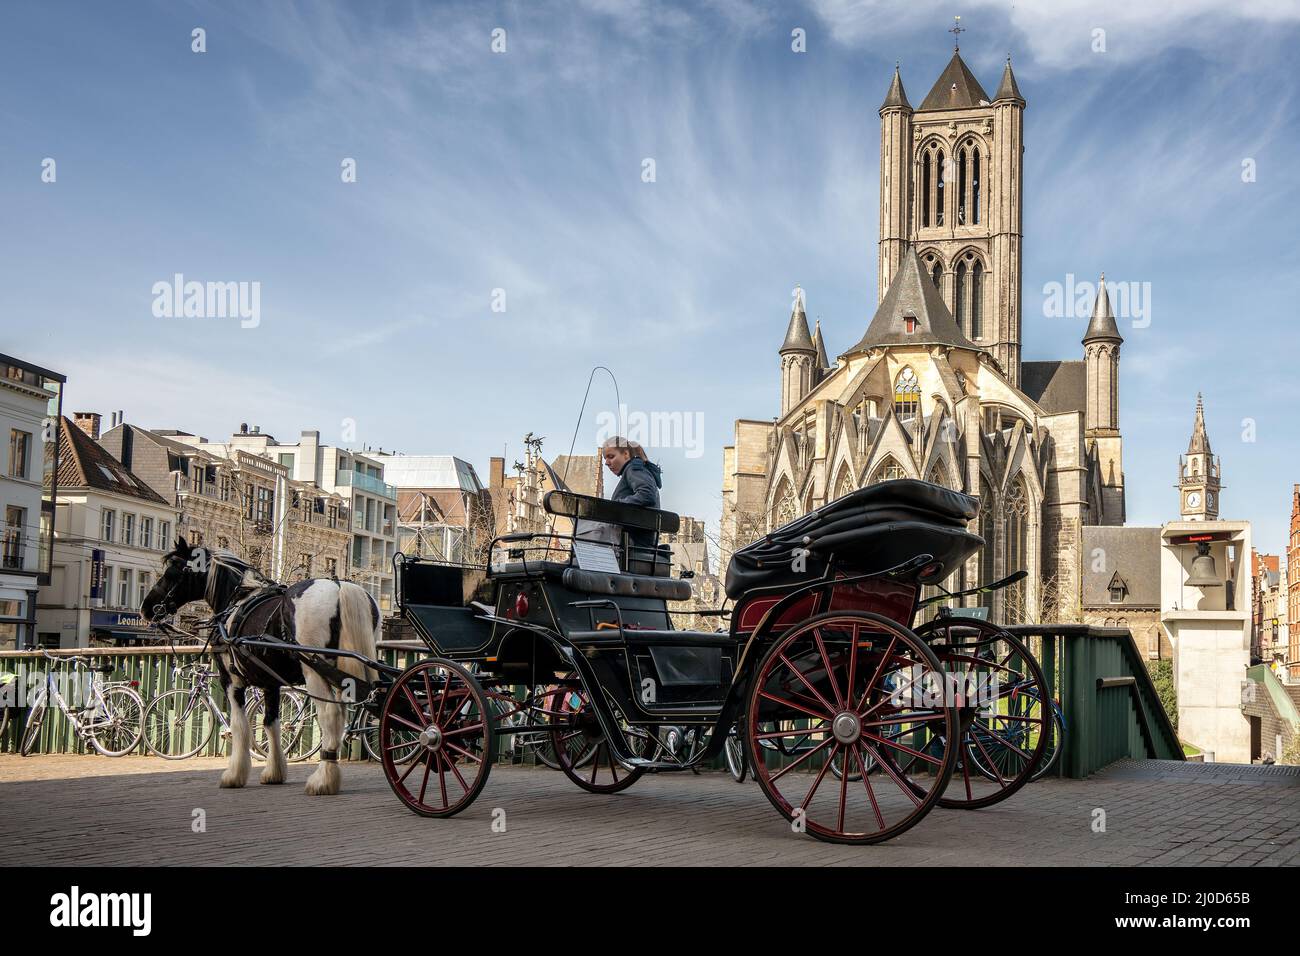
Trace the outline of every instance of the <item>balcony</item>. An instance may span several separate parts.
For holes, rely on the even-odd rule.
[[[347,486],[381,497],[396,500],[396,491],[395,487],[372,477],[352,470],[341,470],[336,473],[336,484],[340,486]]]

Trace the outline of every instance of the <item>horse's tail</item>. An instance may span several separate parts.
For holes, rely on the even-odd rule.
[[[339,583],[339,610],[341,622],[340,645],[342,649],[350,650],[372,659],[377,657],[376,645],[381,633],[381,619],[378,605],[372,595],[359,585],[347,581]],[[347,658],[340,658],[340,669],[362,679],[371,679],[374,675],[361,662]]]

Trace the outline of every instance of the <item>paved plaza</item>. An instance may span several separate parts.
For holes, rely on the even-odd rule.
[[[143,756],[113,760],[90,756],[0,757],[0,842],[10,865],[276,865],[280,864],[689,865],[1144,865],[1300,865],[1300,768],[1188,764],[1156,761],[1123,761],[1084,781],[1045,780],[1032,785],[1001,805],[980,811],[936,810],[914,829],[887,844],[861,848],[827,844],[793,833],[752,781],[737,785],[725,773],[648,775],[623,794],[602,797],[578,790],[557,771],[505,766],[495,768],[483,793],[472,807],[449,821],[419,818],[399,804],[376,767],[363,763],[344,765],[344,792],[334,797],[308,797],[301,791],[311,765],[291,765],[289,785],[226,791],[216,787],[223,761],[203,758],[173,763]],[[1105,811],[1105,832],[1093,832],[1098,809]],[[494,832],[493,822],[504,810],[505,832]],[[193,832],[193,820],[202,817],[207,832]]]

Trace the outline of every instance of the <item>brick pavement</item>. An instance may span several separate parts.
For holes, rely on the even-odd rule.
[[[1032,785],[1002,805],[974,812],[937,809],[918,826],[890,843],[872,847],[837,847],[792,832],[751,781],[739,786],[723,773],[648,775],[623,794],[602,797],[581,792],[556,771],[498,766],[476,804],[450,821],[418,818],[399,805],[376,767],[361,763],[344,765],[344,793],[332,798],[308,798],[300,789],[312,766],[291,764],[289,785],[222,792],[216,785],[221,761],[164,762],[155,758],[0,757],[0,842],[8,864],[115,865],[323,864],[870,865],[1300,865],[1300,768],[1236,767],[1149,761],[1120,763],[1085,781],[1046,780]],[[506,833],[492,832],[493,808],[506,810]],[[1106,810],[1106,833],[1092,832],[1093,809]],[[207,832],[191,832],[194,809],[206,811]]]

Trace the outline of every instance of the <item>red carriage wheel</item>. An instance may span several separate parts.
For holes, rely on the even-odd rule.
[[[486,784],[495,755],[495,725],[488,699],[478,680],[460,664],[434,657],[410,666],[396,679],[385,700],[380,717],[379,740],[381,762],[390,787],[409,809],[423,816],[448,817],[468,807]]]
[[[929,643],[957,688],[976,697],[961,708],[962,742],[952,780],[939,805],[946,808],[978,809],[1006,800],[1032,779],[1052,736],[1051,697],[1043,671],[1029,647],[1015,635],[989,622],[965,617],[941,616],[918,628],[916,633]]]
[[[554,708],[552,738],[555,756],[561,770],[569,779],[581,788],[591,793],[616,793],[629,787],[645,773],[643,769],[628,769],[617,761],[599,724],[586,690],[571,688],[560,693],[558,706]],[[615,712],[615,718],[622,724],[622,718]],[[625,736],[636,736],[630,729]]]
[[[831,612],[815,616],[776,639],[760,662],[751,687],[745,722],[745,735],[754,774],[768,798],[783,815],[819,839],[838,843],[869,844],[891,839],[918,823],[938,802],[955,765],[958,713],[946,703],[942,668],[934,653],[911,630],[881,615],[867,612]],[[783,756],[782,766],[767,766],[773,746]],[[847,765],[848,773],[831,774],[833,760]]]

